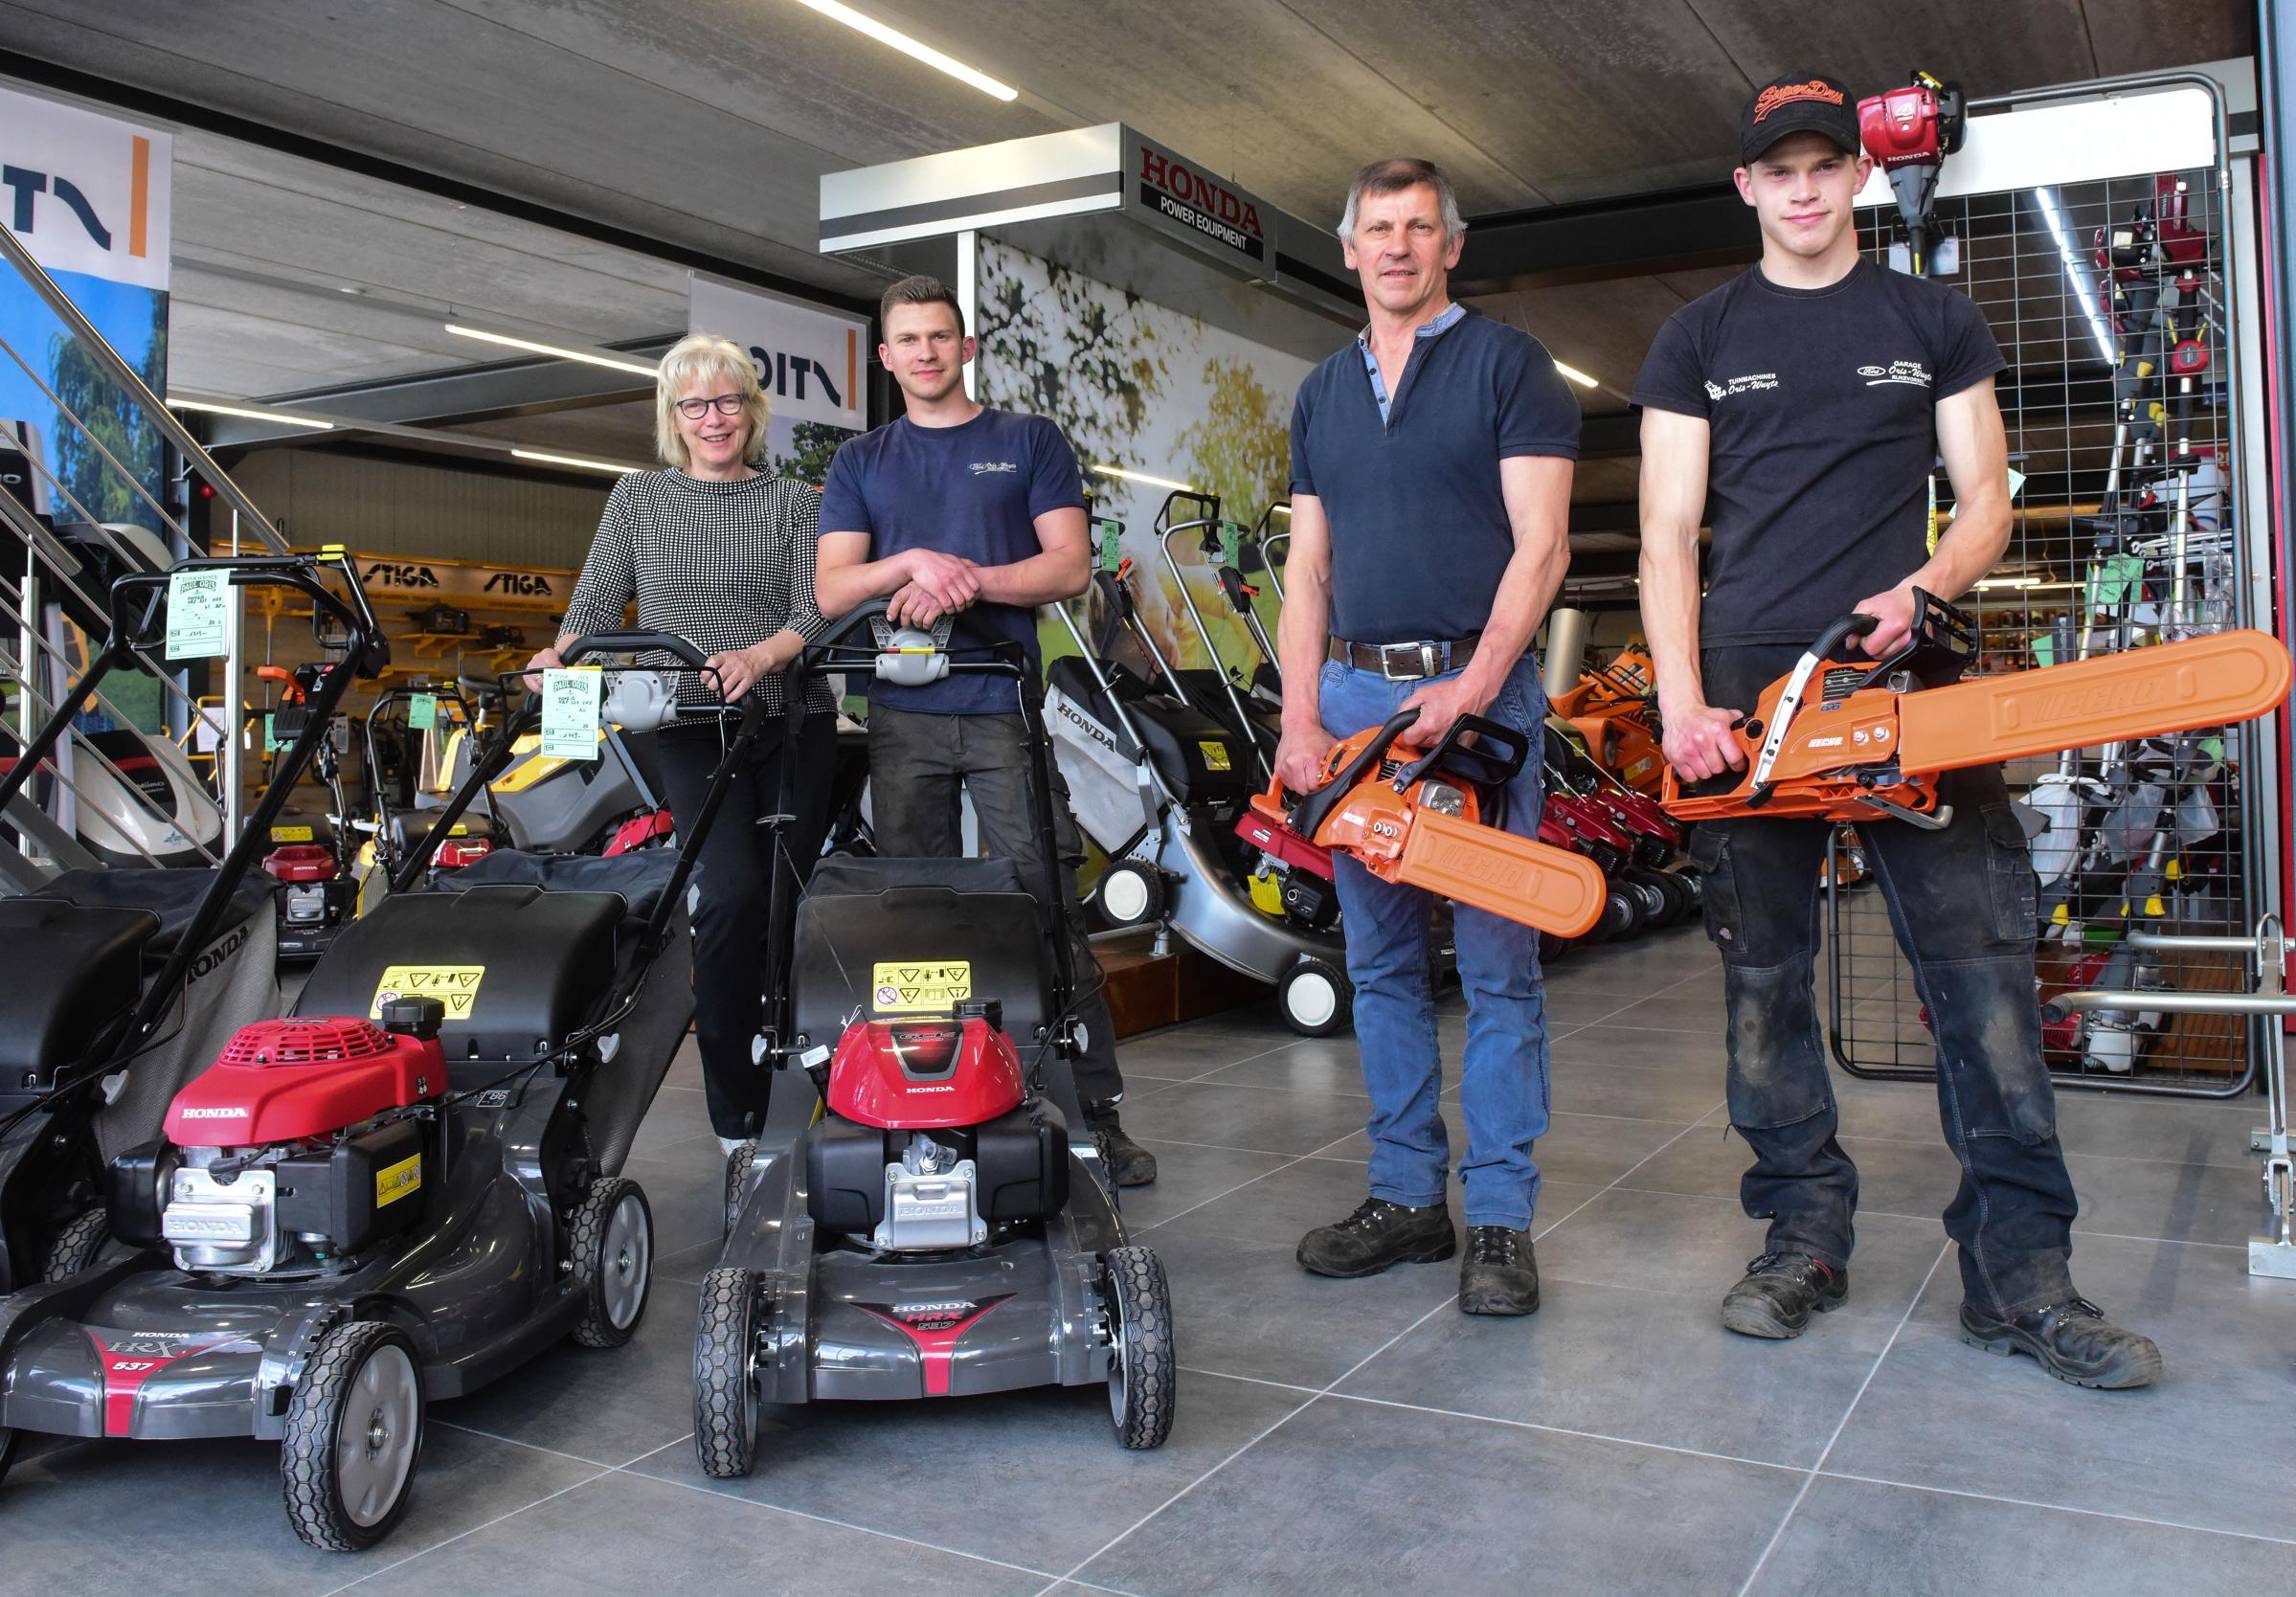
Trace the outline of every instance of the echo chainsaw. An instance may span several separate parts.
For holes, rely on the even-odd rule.
[[[2238,629],[1969,682],[1958,680],[1975,649],[1971,617],[1916,589],[1917,620],[1906,647],[1883,660],[1836,658],[1880,623],[1855,612],[1826,629],[1787,675],[1764,689],[1752,713],[1733,723],[1746,769],[1685,785],[1669,766],[1660,801],[1669,813],[1685,821],[1742,817],[1813,818],[1857,822],[1888,818],[1937,830],[1950,821],[1951,806],[1939,804],[1938,777],[1943,772],[2243,721],[2266,714],[2288,698],[2293,671],[2288,649],[2263,632]]]
[[[1288,793],[1278,779],[1253,798],[1236,829],[1245,841],[1293,866],[1330,876],[1334,850],[1349,853],[1382,880],[1410,886],[1560,936],[1580,936],[1602,915],[1608,891],[1599,866],[1578,854],[1504,831],[1497,814],[1506,784],[1521,770],[1529,743],[1521,732],[1481,717],[1463,715],[1430,751],[1397,745],[1419,713],[1407,709],[1382,725],[1339,741],[1325,757],[1323,785],[1304,797]]]

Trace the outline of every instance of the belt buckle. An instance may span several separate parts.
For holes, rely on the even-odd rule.
[[[1381,645],[1381,671],[1385,680],[1422,680],[1438,674],[1439,668],[1435,643],[1423,641],[1415,643]],[[1409,650],[1416,656],[1416,670],[1397,670],[1393,664],[1396,652]]]

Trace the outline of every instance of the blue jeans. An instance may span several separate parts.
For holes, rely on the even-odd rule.
[[[1451,1166],[1448,1131],[1439,1112],[1442,1066],[1430,982],[1429,917],[1433,897],[1423,889],[1381,881],[1348,855],[1335,859],[1362,1072],[1371,1103],[1370,1195],[1402,1205],[1444,1203]],[[1465,1187],[1467,1225],[1525,1228],[1530,1223],[1541,1182],[1532,1145],[1549,1125],[1548,1043],[1535,930],[1459,905],[1453,917],[1457,968],[1469,1006],[1460,1091],[1469,1147],[1457,1169]],[[1485,715],[1531,735],[1531,756],[1506,791],[1505,830],[1534,836],[1542,808],[1540,748],[1546,705],[1536,659],[1527,655],[1512,671]],[[1384,722],[1422,686],[1329,662],[1318,676],[1320,718],[1327,732],[1339,738]]]

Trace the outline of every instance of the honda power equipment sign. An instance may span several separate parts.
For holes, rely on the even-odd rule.
[[[1131,153],[1133,171],[1128,198],[1168,229],[1179,232],[1193,241],[1254,263],[1266,262],[1270,255],[1269,233],[1262,215],[1272,218],[1274,213],[1260,200],[1207,170],[1164,148],[1134,135]]]
[[[50,272],[71,272],[164,293],[169,285],[171,138],[169,134],[34,97],[0,89],[0,201],[11,229]]]

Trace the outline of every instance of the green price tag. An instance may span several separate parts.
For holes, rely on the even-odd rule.
[[[428,731],[434,728],[437,716],[437,696],[429,693],[416,693],[410,702],[408,715],[408,724],[411,731]]]
[[[164,651],[169,661],[224,656],[228,649],[229,613],[228,571],[213,569],[178,571],[170,574]]]
[[[2034,635],[2030,641],[2030,647],[2036,666],[2048,666],[2055,664],[2055,640],[2052,634],[2046,632]]]
[[[263,747],[266,754],[276,753],[284,745],[277,734],[275,716],[272,712],[266,712],[263,717]]]
[[[1120,545],[1123,524],[1114,518],[1100,518],[1094,521],[1094,532],[1101,569],[1113,574],[1119,569],[1122,557]]]
[[[590,761],[598,759],[598,726],[602,696],[602,671],[597,666],[546,669],[542,674],[543,711],[540,753],[545,756]]]
[[[2025,474],[2012,466],[2007,469],[2010,487],[2010,496],[2014,501],[2028,480]]]
[[[2141,590],[2145,573],[2144,560],[2131,552],[2107,556],[2094,567],[2089,578],[2089,606],[2096,610],[2116,609],[2131,601]]]
[[[1240,570],[1240,557],[1241,544],[1246,530],[1241,523],[1224,518],[1220,524],[1221,552],[1222,564]]]

